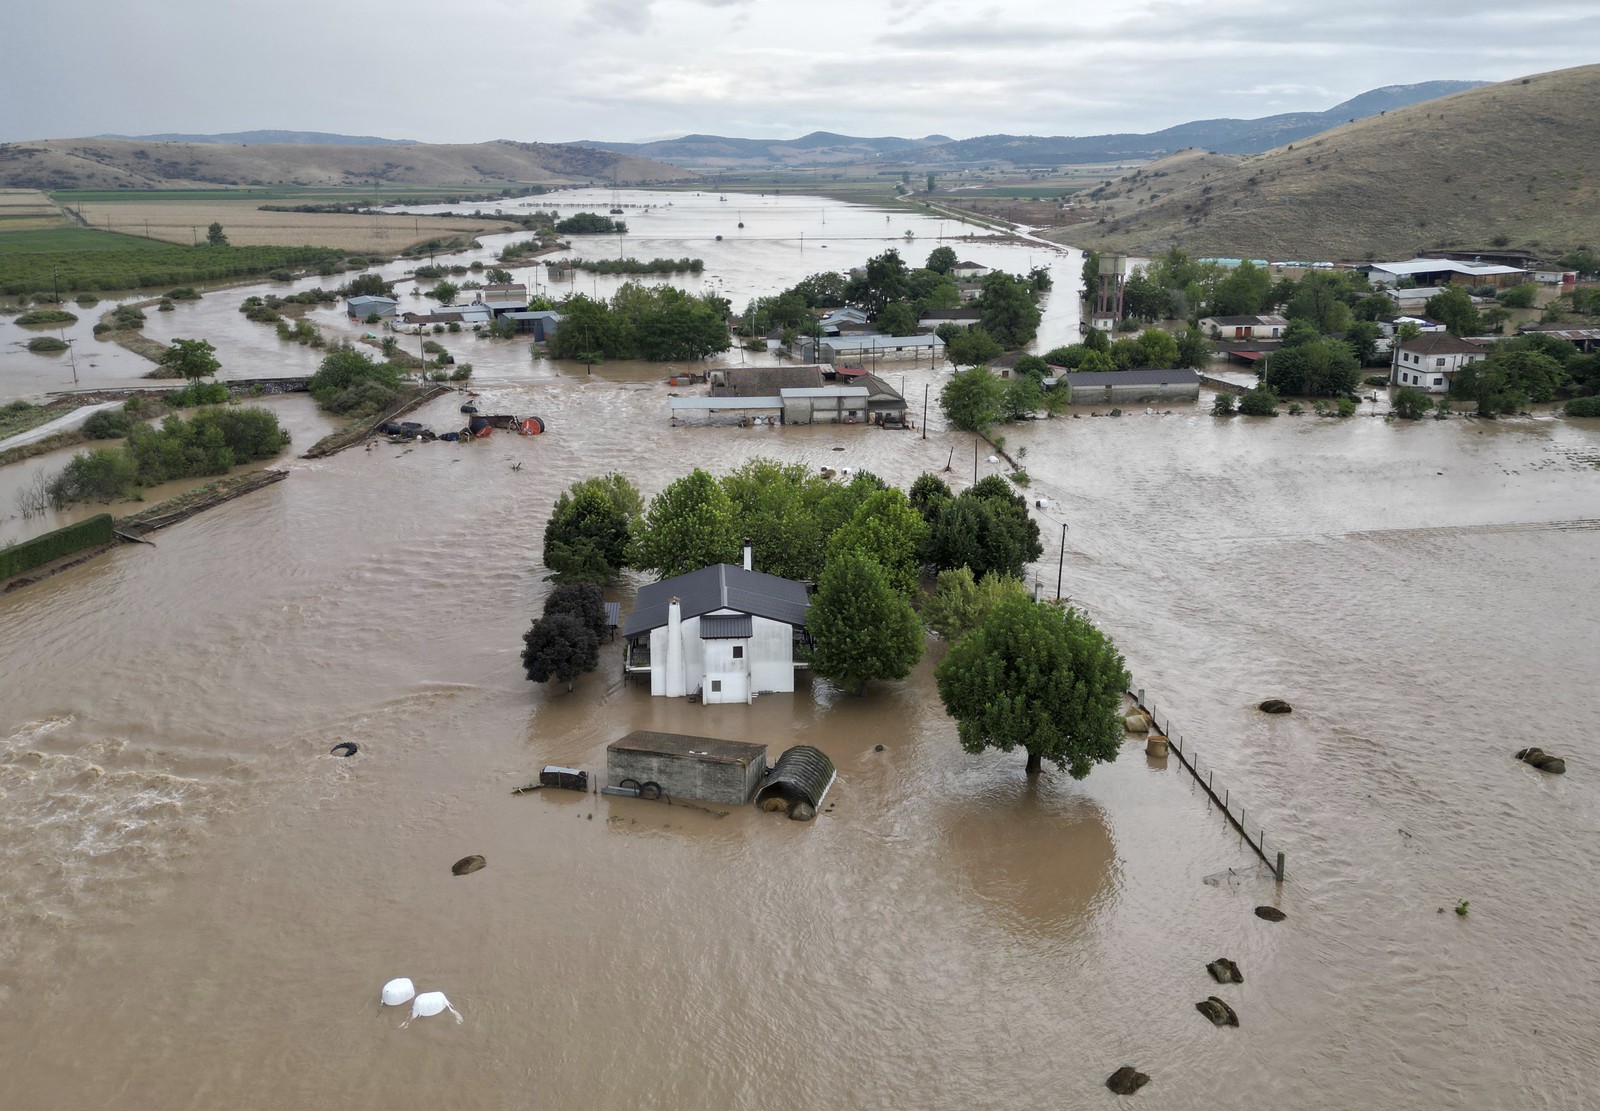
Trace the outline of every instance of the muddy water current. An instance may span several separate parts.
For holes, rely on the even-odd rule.
[[[1080,783],[1054,772],[1027,784],[1018,757],[964,755],[932,689],[937,645],[910,679],[856,699],[814,681],[743,708],[675,704],[622,681],[616,643],[571,694],[522,679],[519,639],[547,590],[538,550],[553,496],[575,479],[616,467],[652,493],[693,463],[721,471],[755,455],[872,470],[901,485],[952,460],[957,488],[973,480],[973,442],[933,421],[928,435],[847,427],[670,426],[658,367],[570,373],[484,341],[467,341],[488,408],[545,415],[550,434],[289,460],[290,479],[0,601],[0,1061],[10,1106],[66,1108],[474,1107],[741,1108],[787,1103],[868,1108],[1085,1107],[1111,1100],[1102,1081],[1124,1062],[1152,1074],[1142,1107],[1592,1107],[1600,1070],[1594,950],[1597,743],[1589,730],[1600,651],[1600,432],[1578,421],[1217,420],[1195,408],[1041,421],[1017,430],[1047,547],[1035,575],[1053,594],[1059,557],[1065,591],[1116,637],[1133,674],[1288,853],[1288,881],[1272,882],[1173,759],[1158,765],[1135,744]],[[548,762],[603,770],[606,743],[639,727],[826,748],[841,770],[828,810],[809,826],[756,812],[512,790]],[[412,1023],[376,1002],[379,985],[404,974],[463,1012]],[[1568,774],[1550,778],[1510,758],[1530,742],[1567,756]],[[1236,1006],[1240,1029],[1214,1030],[1192,1007],[1215,992]],[[1240,963],[1246,983],[1219,989],[1203,966],[1220,955]],[[944,370],[893,367],[914,402]],[[1293,715],[1267,718],[1251,708],[1267,696],[1291,700]],[[423,411],[440,428],[459,420],[455,397]],[[481,852],[486,870],[454,878],[451,862]],[[1290,915],[1274,926],[1250,913],[1263,902]],[[342,739],[362,746],[349,761],[326,755]]]

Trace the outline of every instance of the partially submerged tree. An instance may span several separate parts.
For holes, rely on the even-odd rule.
[[[1079,780],[1097,763],[1115,760],[1123,737],[1120,706],[1129,681],[1122,659],[1108,638],[1074,610],[1013,597],[997,605],[980,625],[959,640],[938,666],[935,675],[941,699],[957,725],[962,747],[975,754],[991,747],[1007,753],[1021,747],[1027,754],[1027,775],[1038,774],[1046,757]]]
[[[920,658],[925,640],[922,626],[908,600],[893,586],[888,575],[874,559],[855,551],[844,551],[829,559],[808,612],[807,627],[815,643],[811,657],[812,670],[858,694],[864,693],[868,681],[905,678]]]
[[[558,498],[545,530],[543,562],[565,582],[604,582],[614,578],[629,564],[631,529],[642,502],[639,493],[625,476],[614,473],[577,482]]]
[[[967,632],[981,624],[1001,602],[1014,598],[1027,598],[1027,589],[1019,578],[991,573],[976,579],[969,567],[963,566],[939,572],[933,592],[923,604],[922,616],[926,625],[949,642],[956,642]]]
[[[554,679],[565,681],[570,692],[577,676],[598,666],[598,639],[595,633],[577,618],[567,614],[557,614],[536,620],[524,636],[522,660],[528,680],[541,683]]]
[[[215,357],[215,348],[206,340],[175,339],[158,360],[160,364],[192,382],[215,374],[220,368],[220,363]]]
[[[658,578],[667,578],[713,564],[736,561],[742,548],[731,501],[719,483],[703,470],[697,469],[670,484],[651,502],[636,529],[636,567],[657,572]]]
[[[1005,383],[985,367],[979,366],[953,375],[940,390],[939,403],[951,425],[958,429],[969,431],[984,431],[1000,419],[1005,392]]]
[[[587,582],[560,584],[546,597],[543,612],[545,618],[561,615],[573,617],[598,638],[608,632],[604,602],[600,587],[596,584]]]

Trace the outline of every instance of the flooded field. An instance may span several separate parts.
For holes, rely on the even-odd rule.
[[[973,480],[971,437],[832,427],[670,426],[660,367],[601,367],[592,375],[531,360],[525,347],[456,337],[490,408],[546,416],[550,434],[292,460],[289,480],[0,601],[0,1062],[17,1106],[102,1107],[762,1107],[781,1102],[867,1108],[1098,1106],[1106,1076],[1126,1062],[1152,1075],[1140,1106],[1584,1108],[1600,1078],[1592,945],[1597,743],[1573,724],[1591,717],[1600,572],[1600,429],[1565,421],[1214,420],[1200,408],[1037,422],[1008,435],[1026,457],[1047,548],[1035,575],[1051,593],[1060,557],[1066,591],[1113,634],[1138,679],[1290,854],[1283,888],[1249,873],[1254,859],[1176,764],[1153,764],[1135,744],[1080,783],[1053,772],[1028,785],[1018,757],[964,755],[932,687],[937,644],[911,679],[852,698],[816,682],[742,708],[671,703],[621,681],[617,644],[571,694],[522,679],[519,639],[547,590],[538,554],[551,500],[572,480],[615,467],[652,493],[693,463],[720,472],[754,456],[870,469],[902,485],[952,459],[957,488]],[[812,824],[588,796],[508,793],[550,762],[602,769],[606,743],[640,727],[824,747],[841,769],[832,809]],[[239,290],[159,317],[161,330],[211,337],[238,377],[315,358],[238,315]],[[402,974],[447,994],[466,1019],[414,1022],[376,1004],[379,985]],[[765,241],[707,267],[748,296],[790,285],[811,261],[757,284],[758,259],[799,248]],[[814,201],[833,226],[861,222],[854,263],[885,246],[866,235],[882,214]],[[1548,778],[1510,757],[1532,742],[1568,757],[1568,775]],[[1214,1030],[1192,1006],[1215,991],[1235,1004],[1242,1028]],[[915,403],[944,368],[889,367]],[[1239,961],[1246,983],[1218,990],[1203,965],[1221,955]],[[973,244],[959,253],[999,264],[1027,247]],[[1288,698],[1296,713],[1268,719],[1251,709],[1262,697]],[[1072,282],[1060,279],[1050,318],[1065,332]],[[666,235],[631,254],[699,254]],[[460,399],[444,398],[421,417],[447,428]],[[1280,904],[1290,918],[1273,926],[1250,914],[1257,903]],[[486,870],[454,878],[450,863],[483,853]],[[720,234],[732,196],[703,217]],[[350,761],[326,755],[341,740],[362,746]],[[6,348],[4,374],[35,374]]]

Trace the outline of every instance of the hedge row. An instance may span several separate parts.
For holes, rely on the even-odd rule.
[[[113,539],[113,517],[109,514],[100,514],[76,524],[65,527],[0,551],[0,581],[85,549],[111,543]]]

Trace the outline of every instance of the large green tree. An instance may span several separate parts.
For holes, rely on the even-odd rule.
[[[616,473],[579,481],[559,496],[545,528],[543,562],[565,582],[603,582],[614,578],[628,565],[632,523],[641,510],[640,494],[626,477]]]
[[[638,524],[635,547],[637,567],[656,572],[658,578],[667,578],[713,564],[737,561],[742,547],[732,503],[720,484],[704,471],[698,468],[668,485],[651,503]]]
[[[950,362],[958,366],[982,366],[1003,353],[1004,348],[980,325],[974,325],[964,331],[960,331],[946,339],[946,353]]]
[[[1450,334],[1460,337],[1478,333],[1481,329],[1479,314],[1467,291],[1459,286],[1452,286],[1428,299],[1425,306],[1425,315],[1445,325]]]
[[[949,422],[955,428],[968,431],[981,431],[990,427],[1000,418],[1005,392],[1005,383],[985,367],[979,366],[954,374],[941,388],[939,403]]]
[[[892,586],[909,600],[916,592],[920,583],[919,557],[927,532],[927,523],[900,490],[891,488],[872,493],[859,506],[850,520],[833,534],[828,547],[832,553],[853,551],[871,558],[883,568]]]
[[[559,613],[536,620],[525,634],[522,661],[529,681],[542,683],[554,678],[565,681],[570,692],[577,676],[598,666],[598,639],[594,631],[571,614]]]
[[[1219,316],[1252,315],[1259,313],[1271,295],[1272,281],[1268,272],[1245,260],[1224,278],[1217,282],[1211,300],[1211,313]]]
[[[905,678],[921,657],[924,644],[924,630],[908,599],[892,585],[889,574],[872,558],[858,551],[840,551],[829,560],[808,611],[807,628],[814,641],[810,662],[815,673],[861,695],[870,681]]]
[[[890,336],[908,336],[917,333],[918,315],[911,305],[903,301],[889,304],[878,314],[875,323],[880,333]]]
[[[943,275],[948,275],[959,261],[956,251],[952,247],[946,246],[940,246],[931,251],[925,264],[925,269]]]
[[[922,561],[938,570],[968,566],[978,578],[990,572],[1022,578],[1028,563],[1039,558],[1042,553],[1038,527],[1025,508],[1018,508],[1014,500],[982,497],[975,487],[948,501],[940,503],[931,521]]]
[[[895,248],[891,248],[868,260],[861,277],[851,280],[846,286],[846,295],[849,302],[863,308],[869,316],[876,317],[888,304],[906,298],[907,290],[908,267]]]
[[[983,622],[991,611],[1003,601],[1014,598],[1027,598],[1027,588],[1019,578],[990,573],[977,580],[968,566],[940,571],[934,589],[923,605],[922,616],[928,627],[952,643]]]
[[[1287,344],[1267,357],[1263,382],[1279,394],[1334,397],[1347,395],[1355,390],[1359,382],[1360,373],[1358,361],[1349,344],[1330,338],[1321,338],[1308,342]]]
[[[1080,780],[1098,763],[1116,760],[1123,738],[1121,707],[1130,677],[1111,641],[1076,611],[1013,597],[998,604],[981,623],[954,645],[935,671],[940,698],[956,723],[963,748],[975,754],[991,747],[1007,753],[1021,747],[1027,754],[1026,774],[1037,775],[1045,758]]]
[[[977,302],[981,326],[1005,349],[1010,350],[1024,346],[1036,336],[1041,314],[1036,302],[1033,286],[1029,281],[1002,271],[994,271],[984,278]]]
[[[158,360],[162,366],[191,381],[197,381],[202,378],[213,375],[220,369],[221,363],[216,359],[214,346],[205,340],[175,339]]]
[[[826,532],[817,506],[830,494],[844,489],[811,474],[805,465],[760,458],[750,460],[720,480],[732,504],[738,536],[750,539],[755,570],[795,580],[815,580],[820,574],[826,554]]]

